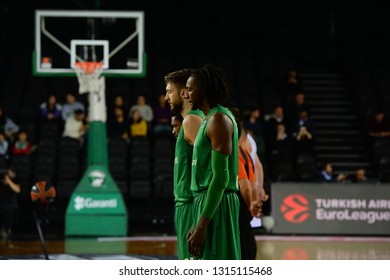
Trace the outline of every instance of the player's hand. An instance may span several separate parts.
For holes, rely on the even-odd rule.
[[[262,215],[262,206],[261,202],[257,201],[252,201],[251,205],[249,209],[252,216],[255,217],[260,218]]]
[[[259,198],[262,202],[266,202],[269,198],[269,195],[264,192],[266,191],[262,188],[260,189],[258,189]]]
[[[201,216],[196,226],[193,231],[189,234],[187,239],[188,243],[188,249],[191,255],[196,258],[201,258],[203,254],[205,238],[206,238],[206,231],[207,227],[210,222],[210,220],[202,216]]]
[[[9,175],[6,174],[4,177],[4,181],[6,185],[8,185],[12,183],[12,181],[9,176]]]
[[[186,236],[187,241],[193,233],[194,231],[194,226],[192,225]]]
[[[195,257],[196,258],[201,258],[201,257],[203,253],[205,236],[206,234],[206,230],[198,229],[200,228],[195,228],[195,229],[191,234],[189,233],[187,241],[188,241],[188,249],[191,255]]]

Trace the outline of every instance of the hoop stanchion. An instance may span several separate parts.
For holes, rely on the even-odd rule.
[[[103,62],[80,62],[72,64],[75,72],[76,72],[80,86],[80,93],[88,93],[88,131],[87,168],[70,196],[65,218],[65,236],[126,236],[128,228],[128,221],[126,205],[122,195],[116,183],[110,173],[107,146],[106,112],[105,93],[105,77],[101,77],[101,73],[107,65]]]
[[[90,92],[99,92],[99,79],[103,71],[104,64],[101,62],[96,62],[89,61],[85,62],[75,62],[74,69],[78,79],[79,85],[79,93],[82,94]]]

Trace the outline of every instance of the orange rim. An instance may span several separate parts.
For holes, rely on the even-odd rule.
[[[84,73],[89,74],[90,74],[94,73],[96,69],[104,68],[103,67],[104,64],[101,62],[97,62],[87,61],[85,62],[76,62],[75,65],[76,68],[84,69]]]

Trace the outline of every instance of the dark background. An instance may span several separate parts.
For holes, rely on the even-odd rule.
[[[0,1],[0,101],[10,117],[21,125],[32,122],[34,126],[30,126],[35,144],[39,146],[39,123],[36,116],[39,105],[53,91],[62,103],[67,90],[77,92],[78,86],[76,78],[45,78],[32,76],[31,56],[34,46],[34,9],[62,9],[141,10],[145,11],[145,49],[148,55],[147,74],[145,78],[130,79],[114,78],[107,81],[107,102],[120,93],[133,103],[139,93],[145,94],[149,103],[154,104],[157,94],[164,91],[163,74],[185,67],[199,67],[206,63],[216,63],[228,74],[231,90],[231,102],[244,111],[256,104],[260,106],[263,114],[271,114],[274,105],[283,101],[279,89],[289,69],[293,68],[310,82],[310,74],[326,73],[341,76],[346,96],[353,106],[351,113],[354,117],[355,134],[351,137],[351,143],[357,139],[365,144],[364,123],[379,104],[388,110],[390,89],[389,80],[390,44],[390,11],[373,3],[361,5],[354,3],[346,7],[329,2],[298,6],[291,4],[244,1],[216,4],[204,1],[119,1],[29,1],[23,4],[16,1]],[[172,232],[172,211],[169,196],[166,204],[159,196],[133,200],[128,195],[131,187],[127,176],[120,183],[130,209],[130,233],[142,231]],[[28,187],[35,181],[32,173],[25,181],[25,190],[19,232],[23,235],[30,227],[33,235],[35,231],[30,213],[31,206],[28,196]],[[47,229],[56,229],[55,234],[61,234],[67,197],[63,197],[47,213]],[[363,144],[362,158],[354,159],[375,175],[371,162],[371,149]],[[338,172],[347,168],[354,169],[358,165],[346,165],[342,159],[335,167]],[[82,154],[80,161],[81,175],[85,158]],[[164,213],[160,208],[155,205],[169,205]],[[61,185],[54,176],[53,181],[56,186]],[[28,168],[33,168],[34,161],[33,157]],[[332,127],[324,127],[334,133]],[[334,161],[339,158],[325,158]]]

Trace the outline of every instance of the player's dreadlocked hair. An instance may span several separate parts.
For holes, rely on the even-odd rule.
[[[207,64],[202,67],[198,69],[194,70],[193,76],[195,77],[197,86],[197,90],[199,94],[200,100],[206,99],[211,107],[213,107],[219,104],[226,107],[229,99],[228,83],[227,78],[224,72],[218,67],[212,64]]]
[[[173,83],[181,87],[182,88],[186,87],[186,83],[188,78],[190,77],[192,73],[192,69],[181,69],[183,70],[179,70],[172,72],[171,72],[164,76],[165,84],[172,83]]]

